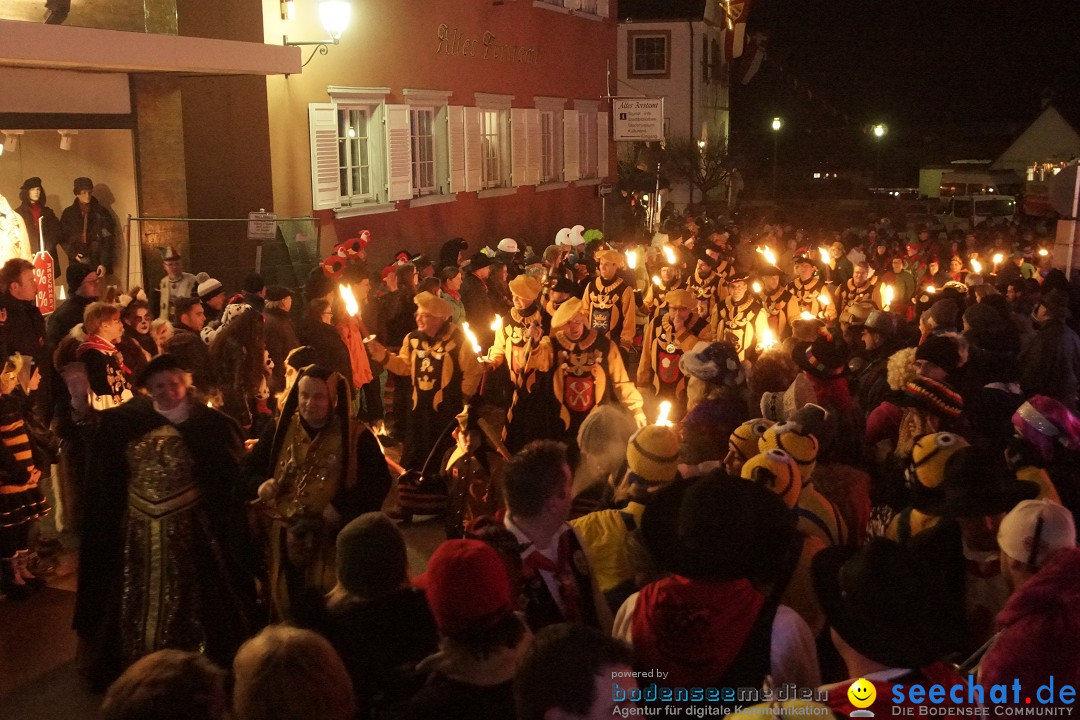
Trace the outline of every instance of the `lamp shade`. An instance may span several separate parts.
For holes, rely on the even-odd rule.
[[[347,27],[351,16],[351,3],[347,0],[322,0],[318,6],[319,17],[324,28],[334,40],[338,40]]]

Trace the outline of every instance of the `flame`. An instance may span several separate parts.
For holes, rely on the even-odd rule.
[[[496,313],[495,317],[490,326],[490,328],[492,331],[497,333],[503,326],[503,319],[501,315],[497,314]]]
[[[674,249],[669,245],[663,245],[663,253],[667,262],[668,266],[675,266],[676,262],[676,255]]]
[[[672,406],[672,402],[664,400],[666,401],[661,402],[659,408],[656,422],[655,424],[659,426],[665,426],[669,427],[673,425],[669,418]]]
[[[1040,248],[1038,251],[1038,255],[1042,257],[1046,257],[1049,255],[1049,251],[1045,248]]]
[[[214,407],[212,401],[207,401],[206,405],[207,407],[212,409]]]
[[[774,252],[767,246],[762,249],[762,253],[766,261],[769,265],[776,266],[777,264],[777,258]]]
[[[777,342],[775,336],[769,327],[764,327],[762,333],[762,337],[758,347],[762,350],[766,350],[774,346]]]
[[[980,262],[976,259],[972,258],[970,262],[973,271],[977,274],[982,274],[982,267]]]
[[[934,285],[930,285],[926,287],[926,292],[929,294],[935,294],[936,292],[936,288]]]
[[[661,279],[658,275],[654,275],[651,279],[654,285],[658,287],[662,287],[662,283]]]
[[[887,312],[889,311],[892,302],[895,296],[893,287],[890,285],[885,285],[882,289],[882,294],[883,310]]]
[[[625,253],[627,267],[632,270],[636,269],[637,265],[637,252],[633,250],[626,250]]]
[[[992,260],[995,267],[1003,262],[1004,258],[1002,253],[996,253],[992,256]]]
[[[820,245],[818,249],[820,258],[822,263],[827,265],[830,263],[831,257],[828,249]]]
[[[462,323],[462,328],[467,338],[470,342],[474,351],[478,356],[480,354],[481,350],[477,337],[470,327],[468,321]]]
[[[808,311],[805,310],[800,313],[800,319],[805,320],[814,320],[815,316]]]
[[[345,304],[346,310],[350,317],[355,317],[359,312],[359,305],[350,286],[343,283],[339,285],[339,292]]]
[[[755,294],[760,294],[762,291],[762,286],[760,282],[754,281],[752,284],[752,289]]]
[[[817,298],[820,305],[824,308],[828,307],[830,303],[830,299],[828,295],[825,291],[822,291]]]

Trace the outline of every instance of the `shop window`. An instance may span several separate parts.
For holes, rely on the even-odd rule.
[[[628,35],[629,68],[631,77],[642,77],[665,78],[670,77],[670,32],[638,32],[630,31]]]

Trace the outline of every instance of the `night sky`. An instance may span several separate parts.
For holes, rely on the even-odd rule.
[[[754,0],[749,17],[749,31],[768,31],[769,62],[748,86],[733,88],[733,147],[751,153],[774,113],[791,119],[791,134],[805,139],[800,145],[809,153],[818,148],[829,155],[841,152],[842,138],[859,135],[868,123],[883,121],[890,126],[890,138],[913,145],[927,145],[925,154],[933,155],[943,136],[961,137],[1013,136],[1037,116],[1044,91],[1052,91],[1056,103],[1075,123],[1080,116],[1080,0],[946,0],[939,2],[906,2],[899,0]]]

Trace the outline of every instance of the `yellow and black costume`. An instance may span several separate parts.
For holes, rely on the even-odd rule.
[[[691,351],[698,342],[711,339],[712,333],[706,320],[691,313],[682,330],[677,333],[669,313],[651,320],[645,328],[641,358],[637,370],[636,379],[638,388],[649,388],[657,399],[671,400],[677,410],[671,418],[678,419],[686,405],[686,390],[687,378],[680,370],[679,361],[684,353]],[[688,290],[677,290],[668,295],[677,306],[692,310],[697,305]]]
[[[590,281],[583,294],[582,303],[587,325],[604,337],[609,338],[618,346],[631,348],[636,330],[636,304],[633,288],[617,275],[609,282],[599,276]],[[620,259],[621,254],[615,253]]]

